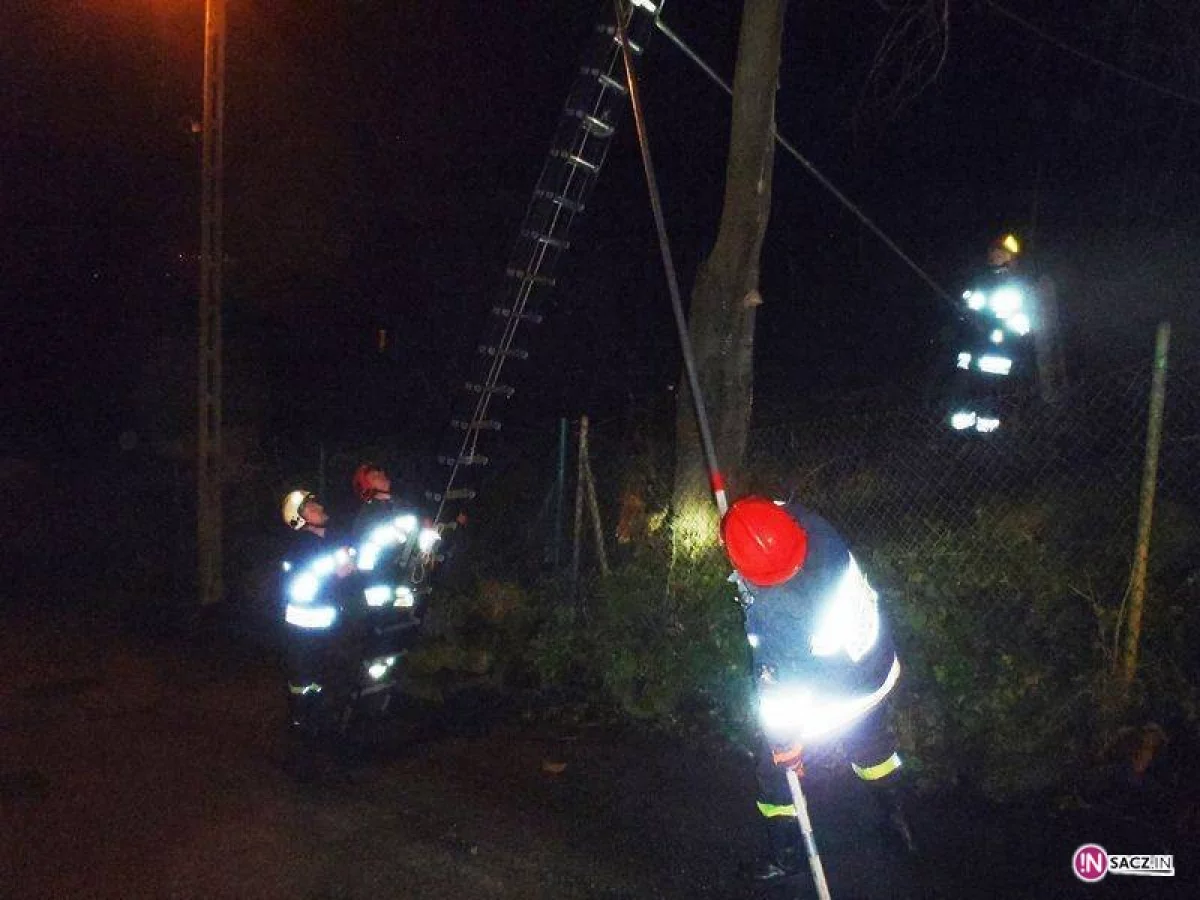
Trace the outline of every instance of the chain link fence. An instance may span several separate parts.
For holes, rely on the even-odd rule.
[[[1148,357],[1144,364],[1075,383],[1052,405],[1033,397],[1012,398],[999,431],[989,434],[956,432],[948,426],[948,411],[920,401],[756,430],[750,470],[835,522],[869,565],[890,613],[908,672],[899,725],[910,751],[954,770],[940,775],[963,778],[997,792],[1059,781],[1063,766],[1097,750],[1091,742],[1129,596],[1153,370]],[[1195,616],[1181,605],[1195,581],[1200,514],[1200,400],[1200,362],[1177,355],[1169,368],[1150,562],[1145,631],[1152,647],[1147,706],[1153,715],[1185,708],[1182,648],[1162,637]]]

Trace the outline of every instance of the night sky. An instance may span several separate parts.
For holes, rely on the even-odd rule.
[[[469,371],[486,310],[501,292],[503,267],[587,36],[607,4],[462,0],[231,0],[229,7],[226,233],[227,421],[253,421],[298,443],[367,441],[407,432],[414,453],[436,443],[454,385]],[[1099,368],[1134,348],[1144,356],[1156,317],[1169,313],[1186,332],[1200,276],[1188,248],[1197,232],[1196,107],[1086,62],[980,2],[952,2],[949,52],[937,79],[902,106],[878,96],[904,69],[892,59],[872,88],[867,76],[890,19],[876,2],[808,3],[792,0],[777,103],[780,129],[953,295],[1003,228],[1026,233],[1039,266],[1058,280],[1076,367]],[[0,49],[4,453],[26,458],[110,457],[124,441],[164,447],[192,426],[198,199],[202,0],[28,0],[6,6]],[[779,154],[771,229],[765,246],[757,393],[763,418],[779,415],[797,397],[928,381],[950,313],[943,302],[792,162]],[[523,341],[533,356],[510,380],[522,390],[509,412],[517,429],[587,412],[600,419],[667,402],[678,371],[678,354],[632,128],[619,136],[585,219],[578,221],[548,321]],[[684,290],[716,232],[728,123],[728,101],[666,39],[657,36],[642,68],[651,139]],[[1200,97],[1199,15],[1128,3],[1011,0],[1010,8],[1073,47],[1173,91]],[[666,5],[666,21],[728,78],[732,73],[739,4],[676,0]],[[378,328],[389,329],[388,353],[375,350]]]

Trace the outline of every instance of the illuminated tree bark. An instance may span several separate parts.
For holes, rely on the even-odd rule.
[[[759,286],[761,250],[770,212],[774,153],[774,113],[786,0],[744,0],[734,84],[731,132],[722,215],[716,244],[698,272],[691,299],[689,325],[701,389],[709,412],[718,459],[728,478],[736,479],[744,459],[752,403],[755,310],[761,301]],[[682,377],[676,424],[676,468],[674,506],[677,549],[687,550],[709,544],[715,536],[716,520],[690,392]]]

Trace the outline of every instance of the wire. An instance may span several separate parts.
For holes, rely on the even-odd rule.
[[[839,189],[805,157],[775,127],[774,132],[775,140],[790,155],[823,187],[828,191],[865,226],[873,233],[940,297],[953,304],[955,299],[905,252],[848,197]],[[657,28],[731,98],[733,89],[708,64],[659,18],[656,22]]]
[[[1153,91],[1200,108],[1200,99],[1174,90],[1100,59],[1061,40],[1004,6],[992,0],[983,0],[984,3],[998,13],[1062,50],[1120,77]]]

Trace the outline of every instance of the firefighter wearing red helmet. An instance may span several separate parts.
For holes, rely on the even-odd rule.
[[[872,789],[884,821],[909,851],[913,849],[912,837],[900,805],[898,787],[901,764],[887,721],[886,702],[899,677],[900,665],[876,594],[842,536],[824,519],[799,505],[783,505],[758,496],[734,502],[722,521],[721,536],[739,583],[758,694],[763,742],[757,767],[758,807],[766,825],[770,855],[753,869],[752,877],[763,884],[784,881],[802,873],[805,855],[785,770],[800,767],[800,748],[834,740],[843,742],[854,773]]]

